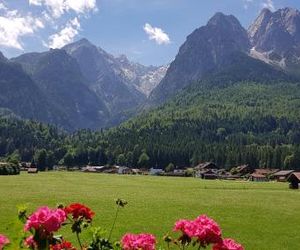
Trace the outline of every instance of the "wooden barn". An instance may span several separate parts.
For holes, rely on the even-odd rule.
[[[267,176],[262,174],[256,173],[254,173],[250,175],[250,181],[261,182],[267,182],[268,180]]]
[[[286,182],[289,176],[294,172],[296,171],[293,170],[284,170],[277,172],[274,174],[273,175],[274,179],[275,179],[279,182]]]
[[[292,189],[299,189],[300,177],[300,172],[296,172],[292,173],[288,178],[287,181],[291,183],[290,184],[289,187]]]

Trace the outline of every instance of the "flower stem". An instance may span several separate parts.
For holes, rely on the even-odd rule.
[[[76,236],[79,244],[80,245],[80,249],[82,250],[83,249],[82,244],[80,239],[79,234],[80,233],[76,232]]]
[[[110,241],[112,234],[113,230],[115,226],[119,211],[120,206],[117,206],[117,208],[114,220],[109,234],[108,241]]]

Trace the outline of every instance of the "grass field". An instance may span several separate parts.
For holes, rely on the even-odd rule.
[[[57,172],[34,175],[22,174],[18,176],[0,176],[0,232],[9,236],[14,243],[10,249],[18,249],[16,243],[18,238],[22,233],[22,226],[16,222],[16,207],[20,204],[28,204],[31,210],[43,205],[54,206],[61,202],[65,204],[73,202],[81,202],[92,208],[96,213],[94,224],[109,227],[112,223],[115,210],[114,200],[119,197],[125,199],[129,202],[128,206],[121,211],[113,235],[114,239],[119,239],[122,234],[129,231],[134,233],[143,232],[149,232],[159,236],[171,231],[175,221],[180,218],[187,218],[191,219],[201,214],[206,214],[216,220],[222,228],[225,236],[230,236],[244,245],[247,250],[300,250],[300,191],[289,190],[287,183],[261,183],[218,181],[207,181],[191,178],[173,178],[142,176],[126,176]]]

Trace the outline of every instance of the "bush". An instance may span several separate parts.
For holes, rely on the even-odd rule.
[[[0,175],[16,175],[20,174],[20,168],[19,166],[12,163],[0,163]]]

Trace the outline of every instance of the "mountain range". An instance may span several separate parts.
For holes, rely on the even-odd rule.
[[[234,16],[217,13],[210,19],[206,25],[197,29],[187,37],[186,41],[180,48],[175,60],[166,66],[146,66],[129,61],[125,55],[117,57],[110,54],[85,39],[69,44],[62,48],[40,53],[28,53],[12,59],[7,59],[0,53],[0,111],[10,112],[14,115],[22,118],[31,119],[54,124],[71,131],[82,128],[100,129],[117,125],[145,109],[161,105],[192,86],[200,86],[209,84],[213,86],[222,86],[243,81],[252,81],[264,83],[280,82],[297,82],[300,75],[300,11],[290,8],[285,8],[272,12],[267,9],[263,9],[260,14],[247,31]]]

